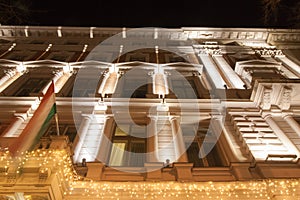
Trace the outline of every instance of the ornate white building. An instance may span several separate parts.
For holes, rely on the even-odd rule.
[[[0,26],[0,200],[112,199],[300,199],[300,58],[300,30],[280,29],[210,28],[185,27],[176,29],[148,28],[132,29],[121,28]],[[33,117],[51,82],[55,83],[57,118],[52,119],[38,132],[26,151],[13,155],[10,148],[21,134]]]

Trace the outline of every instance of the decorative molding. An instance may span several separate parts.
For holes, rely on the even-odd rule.
[[[218,47],[220,46],[214,45],[204,45],[206,46],[201,46],[197,48],[196,47],[196,51],[198,51],[198,54],[202,54],[207,55],[207,54],[214,55],[222,55],[222,50]]]
[[[261,100],[260,107],[264,110],[269,110],[271,107],[271,97],[272,87],[264,87],[263,90]]]
[[[281,93],[281,97],[278,105],[282,110],[288,110],[290,107],[291,99],[292,87],[287,86],[283,86],[280,93]]]
[[[270,56],[274,57],[277,56],[282,56],[284,55],[282,51],[283,50],[280,50],[272,48],[260,48],[258,49],[254,49],[255,53],[256,53],[263,57],[266,56]]]

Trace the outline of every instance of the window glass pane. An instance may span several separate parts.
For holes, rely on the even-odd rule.
[[[122,166],[124,161],[125,156],[123,155],[125,155],[125,151],[126,143],[124,142],[114,142],[112,145],[111,155],[110,158],[109,165],[112,166]]]
[[[109,165],[114,166],[121,166],[140,167],[144,166],[145,161],[146,143],[146,126],[134,126],[130,124],[122,124],[118,126],[120,127],[116,127],[112,140],[113,145],[112,145]]]
[[[131,143],[131,147],[130,152],[133,152],[129,154],[132,156],[130,158],[130,166],[144,166],[145,158],[145,145],[144,141],[140,141],[142,142],[133,142]]]
[[[122,129],[118,127],[116,128],[115,132],[115,136],[127,136],[129,131],[129,125],[122,125]]]

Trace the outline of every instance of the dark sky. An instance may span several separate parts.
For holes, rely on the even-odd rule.
[[[224,0],[220,1],[214,0],[199,0],[195,1],[181,0],[133,0],[129,1],[105,0],[86,0],[82,1],[60,0],[54,0],[50,1],[44,0],[33,0],[31,3],[32,12],[31,25],[78,26],[113,27],[161,27],[170,28],[194,26],[201,27],[263,27],[262,13],[262,8],[259,0]]]

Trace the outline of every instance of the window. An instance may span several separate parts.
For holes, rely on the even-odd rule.
[[[146,126],[141,126],[137,127],[132,125],[124,124],[123,123],[120,127],[116,127],[113,135],[112,142],[111,152],[109,162],[109,166],[124,166],[139,167],[143,167],[145,162],[146,144]]]
[[[181,127],[185,144],[187,148],[187,152],[188,160],[189,162],[194,163],[194,167],[216,167],[223,166],[223,162],[220,156],[220,153],[218,149],[218,143],[214,144],[210,144],[214,146],[212,150],[205,156],[202,158],[198,157],[205,152],[200,152],[200,148],[202,144],[202,142],[207,135],[208,139],[209,137],[213,138],[212,134],[208,131],[208,126],[207,122],[200,122],[198,127],[196,124],[187,124],[181,125]]]
[[[91,97],[98,96],[97,92],[103,79],[103,74],[98,77],[95,76],[95,74],[92,74],[90,78],[83,76],[78,78],[76,75],[78,73],[73,73],[71,77],[69,78],[60,91],[57,96],[68,97]],[[75,72],[78,69],[74,69]],[[92,69],[91,72],[95,72]]]
[[[152,81],[148,80],[152,77],[148,75],[148,71],[144,69],[138,69],[136,70],[130,71],[122,76],[118,82],[115,93],[119,95],[124,98],[147,98],[149,94],[152,94]]]
[[[39,95],[39,94],[42,90],[47,84],[50,80],[51,79],[39,78],[29,78],[15,94],[15,96],[24,96]]]
[[[227,62],[232,68],[233,69],[235,68],[236,62],[242,61],[253,60],[257,60],[260,58],[253,54],[252,54],[234,53],[236,54],[224,54],[223,56]]]
[[[75,89],[71,90],[73,97],[88,97],[95,96],[96,92],[97,87],[98,89],[98,84],[99,80],[97,79],[79,78],[77,78],[75,84]]]
[[[130,98],[146,98],[146,93],[147,95],[148,91],[149,84],[144,84],[145,81],[141,79],[133,79],[129,80],[125,80],[124,83],[124,88],[122,93],[122,97],[129,97],[130,94]],[[139,86],[140,84],[140,87],[136,88],[136,86]]]
[[[185,78],[184,80],[182,76],[181,78],[172,77],[172,75],[168,77],[168,81],[170,90],[170,93],[174,93],[179,99],[189,99],[200,98],[200,96],[198,90],[196,86],[196,77],[191,77],[193,76],[187,77],[183,77]]]
[[[199,158],[199,155],[204,152],[200,152],[199,143],[197,142],[192,142],[188,148],[187,151],[188,161],[194,163],[194,167],[218,167],[223,166],[222,161],[220,158],[219,153],[217,149],[217,144],[215,144],[215,146],[205,157],[201,158]]]

